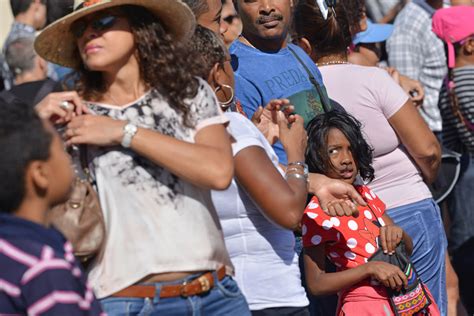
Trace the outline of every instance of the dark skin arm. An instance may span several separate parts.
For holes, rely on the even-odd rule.
[[[439,142],[429,128],[410,99],[389,119],[389,122],[415,162],[420,169],[424,178],[427,183],[432,183],[437,174],[441,158],[441,150]]]
[[[338,272],[328,273],[325,272],[325,263],[324,244],[304,249],[304,265],[307,285],[309,290],[312,295],[325,295],[334,294],[343,289],[348,288],[370,277],[374,278],[383,284],[384,286],[399,290],[403,287],[407,285],[407,281],[406,277],[398,267],[384,262],[369,262],[351,269]]]
[[[306,205],[307,185],[305,180],[292,177],[285,180],[274,166],[263,149],[256,146],[251,146],[240,151],[234,158],[235,164],[235,174],[240,185],[244,187],[245,189],[255,202],[270,219],[282,227],[293,230],[297,229]],[[296,116],[295,122],[288,129],[286,121],[282,113],[278,113],[283,123],[280,126],[280,138],[285,147],[288,156],[288,160],[295,162],[304,160],[304,151],[306,147],[306,134],[304,130],[302,117]]]

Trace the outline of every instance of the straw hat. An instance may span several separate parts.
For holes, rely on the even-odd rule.
[[[188,6],[180,0],[75,0],[74,5],[74,12],[58,20],[50,25],[41,32],[35,42],[35,51],[42,57],[50,62],[71,68],[78,68],[80,64],[79,58],[76,52],[77,48],[76,40],[70,29],[71,24],[81,18],[101,10],[124,5],[134,5],[144,7],[158,17],[167,31],[173,35],[176,41],[184,42],[188,40],[194,32],[195,24],[196,23],[194,15]]]

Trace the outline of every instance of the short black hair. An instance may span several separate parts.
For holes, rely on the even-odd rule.
[[[306,154],[306,160],[310,172],[326,174],[333,166],[328,155],[327,147],[327,143],[329,131],[333,128],[340,130],[348,140],[350,144],[352,154],[362,179],[369,181],[373,180],[374,176],[374,170],[372,166],[373,150],[364,138],[361,130],[362,124],[355,118],[346,112],[333,110],[328,112],[318,115],[309,122],[307,127],[308,143]]]
[[[197,25],[193,36],[189,44],[193,55],[195,58],[195,62],[193,67],[191,67],[191,73],[204,79],[207,80],[209,74],[216,63],[217,63],[222,65],[225,61],[227,50],[222,40],[212,31],[202,26]]]
[[[68,14],[72,13],[74,8],[74,0],[48,0],[47,3],[47,23],[48,25],[65,16]]]
[[[52,134],[46,130],[43,122],[38,115],[32,108],[20,101],[12,98],[7,101],[0,97],[0,147],[3,151],[0,155],[0,212],[5,213],[11,213],[18,209],[22,202],[25,196],[25,172],[28,166],[31,162],[40,160],[45,162],[50,156],[50,146],[52,142]]]
[[[26,12],[29,8],[33,1],[34,0],[10,0],[10,4],[12,12],[14,16],[15,17],[22,13]]]

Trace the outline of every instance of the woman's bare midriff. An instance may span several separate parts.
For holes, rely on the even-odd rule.
[[[156,274],[151,274],[142,279],[135,284],[144,283],[149,283],[166,282],[179,280],[191,275],[196,274],[207,272],[208,271],[194,271],[190,272],[172,272]]]

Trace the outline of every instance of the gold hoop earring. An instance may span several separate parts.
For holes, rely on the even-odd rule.
[[[223,88],[226,88],[230,90],[231,95],[229,99],[223,102],[219,101],[219,103],[221,107],[223,110],[227,110],[234,101],[234,90],[230,85],[224,84],[220,84],[214,91],[217,96],[217,93],[222,90],[223,92]]]

